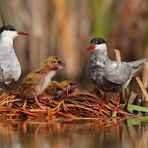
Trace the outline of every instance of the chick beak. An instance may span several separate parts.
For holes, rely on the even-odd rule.
[[[69,85],[69,90],[73,92],[76,88],[77,90],[77,87],[76,82],[75,84],[74,82]]]
[[[92,44],[90,44],[87,49],[87,51],[92,51],[96,46]]]
[[[62,62],[58,64],[63,67],[67,65],[66,64]]]
[[[30,33],[19,31],[17,31],[18,36],[19,35],[28,36],[29,34]]]

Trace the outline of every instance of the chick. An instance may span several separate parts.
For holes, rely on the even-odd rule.
[[[49,57],[48,58],[45,62],[43,68],[37,71],[29,73],[22,81],[20,88],[20,93],[21,97],[23,97],[29,99],[34,98],[36,102],[41,109],[45,109],[39,102],[37,98],[37,97],[43,93],[50,83],[52,78],[56,73],[58,70],[62,69],[65,65],[61,60],[61,59],[57,57],[51,57],[53,56]]]
[[[47,87],[46,92],[50,97],[51,99],[55,99],[59,97],[62,98],[66,96],[76,90],[77,86],[75,85],[77,84],[69,80],[66,80],[61,82],[54,81]]]

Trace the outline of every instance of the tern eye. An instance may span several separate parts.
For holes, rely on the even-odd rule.
[[[99,41],[97,40],[96,39],[95,44],[99,44]]]
[[[100,40],[97,40],[96,39],[95,44],[101,44],[104,43]]]

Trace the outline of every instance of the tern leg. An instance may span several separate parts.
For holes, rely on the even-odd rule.
[[[13,94],[12,93],[12,84],[10,84],[9,87],[9,95]]]
[[[128,107],[129,99],[131,97],[127,97],[126,101],[125,99],[125,104],[123,109],[126,111],[128,111]]]
[[[44,110],[46,110],[46,108],[40,104],[38,100],[36,94],[34,98],[35,100],[35,101],[40,108]]]
[[[120,96],[118,96],[117,101],[117,112],[119,110],[120,106],[120,99],[121,101]]]
[[[123,91],[119,93],[121,103],[123,104],[127,102],[126,101],[124,91]]]

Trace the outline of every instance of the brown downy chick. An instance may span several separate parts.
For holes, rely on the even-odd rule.
[[[63,92],[69,94],[76,90],[77,88],[76,83],[71,81],[72,80],[64,80],[66,81],[62,81],[60,84],[60,85],[63,89]]]
[[[44,91],[47,93],[51,99],[52,99],[59,96],[59,93],[63,92],[62,91],[62,90],[59,84],[60,84],[60,82],[54,81],[52,81],[48,86],[46,90]]]
[[[37,71],[29,73],[23,80],[20,87],[20,95],[25,98],[34,98],[36,102],[40,108],[45,109],[38,101],[37,98],[37,96],[41,95],[43,93],[50,83],[52,78],[56,73],[58,70],[62,69],[65,65],[65,64],[61,62],[61,61],[58,57],[54,57],[50,56],[52,57],[47,57],[49,58],[45,61],[44,66],[43,68]]]
[[[50,84],[46,90],[46,92],[50,97],[51,99],[55,99],[59,97],[63,97],[62,98],[76,90],[77,86],[75,85],[77,84],[69,80],[67,80],[60,82],[54,81]]]

